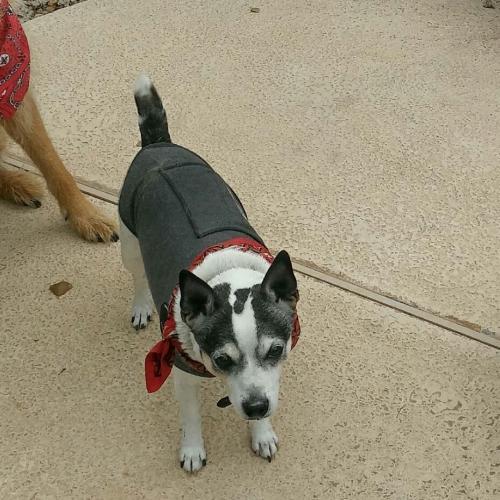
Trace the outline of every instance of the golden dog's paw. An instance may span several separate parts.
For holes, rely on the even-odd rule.
[[[72,203],[72,206],[63,210],[66,219],[77,233],[84,239],[91,242],[115,242],[119,239],[115,222],[106,216],[96,207],[92,203],[83,197],[75,203]]]
[[[43,191],[42,184],[31,174],[25,172],[11,171],[0,168],[0,198],[11,201],[17,204],[37,208],[41,206],[41,199],[43,195]]]

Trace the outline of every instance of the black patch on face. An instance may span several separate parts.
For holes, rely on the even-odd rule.
[[[266,336],[276,339],[278,343],[286,344],[291,336],[293,324],[293,314],[291,310],[289,314],[276,304],[265,294],[261,290],[261,285],[256,285],[251,289],[252,302],[257,328],[257,335],[260,341],[261,336]],[[279,362],[281,358],[267,358],[267,352],[261,357],[261,363],[268,365],[275,365]]]
[[[234,292],[236,299],[236,300],[233,307],[234,311],[236,314],[240,314],[243,312],[244,306],[247,300],[251,290],[250,288],[241,288],[243,289],[239,289]]]
[[[229,302],[230,286],[227,282],[213,287],[215,301],[213,313],[203,321],[201,325],[191,329],[193,333],[196,341],[203,352],[212,358],[213,353],[228,343],[232,343],[236,344],[232,323],[232,317],[233,309]],[[228,370],[224,370],[225,373],[234,373],[243,367],[243,363],[241,359],[235,362]]]

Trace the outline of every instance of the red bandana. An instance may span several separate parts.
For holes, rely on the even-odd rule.
[[[14,115],[25,96],[28,90],[30,75],[30,55],[28,42],[18,17],[14,13],[7,0],[0,0],[0,117],[4,119],[10,118]]]
[[[174,312],[175,298],[178,292],[178,287],[173,291],[168,308],[168,315],[162,330],[162,339],[148,353],[145,360],[145,370],[146,386],[148,393],[156,392],[170,375],[176,356],[180,356],[187,365],[202,376],[213,377],[203,364],[192,359],[186,354],[178,337],[175,332],[175,325]],[[242,251],[253,251],[261,256],[270,263],[274,260],[267,248],[254,240],[242,237],[244,238],[235,238],[214,246],[210,247],[198,255],[191,264],[189,268],[191,271],[196,267],[211,253],[231,247],[236,247]],[[296,346],[300,333],[300,326],[297,314],[295,312],[292,336],[292,348]]]

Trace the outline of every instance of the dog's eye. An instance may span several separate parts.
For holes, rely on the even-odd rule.
[[[280,358],[283,352],[283,346],[281,345],[273,345],[269,350],[266,357],[269,359],[276,359]]]
[[[221,370],[227,370],[231,368],[233,366],[234,362],[230,356],[226,354],[220,354],[213,358],[213,361],[216,366]]]

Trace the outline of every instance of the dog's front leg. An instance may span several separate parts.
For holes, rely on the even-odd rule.
[[[182,433],[180,453],[180,464],[183,469],[188,472],[197,472],[201,467],[206,465],[206,454],[203,441],[199,397],[199,378],[174,367],[174,376],[176,397],[180,404],[180,413],[182,429]]]
[[[250,427],[252,444],[252,448],[255,453],[271,462],[273,457],[276,455],[278,448],[278,439],[273,430],[271,422],[269,418],[265,418],[263,419],[250,421]]]
[[[72,175],[68,172],[53,145],[48,135],[32,94],[28,92],[25,97],[23,103],[12,118],[2,121],[3,126],[12,139],[22,147],[43,175],[49,189],[55,197],[64,215],[80,236],[89,241],[117,241],[118,236],[115,230],[115,223],[107,217],[81,193]],[[10,177],[10,181],[14,183],[16,188],[22,188],[21,192],[27,192],[25,196],[17,196],[22,203],[32,206],[39,206],[39,189],[33,189],[33,182],[29,185],[26,178],[16,178]]]

